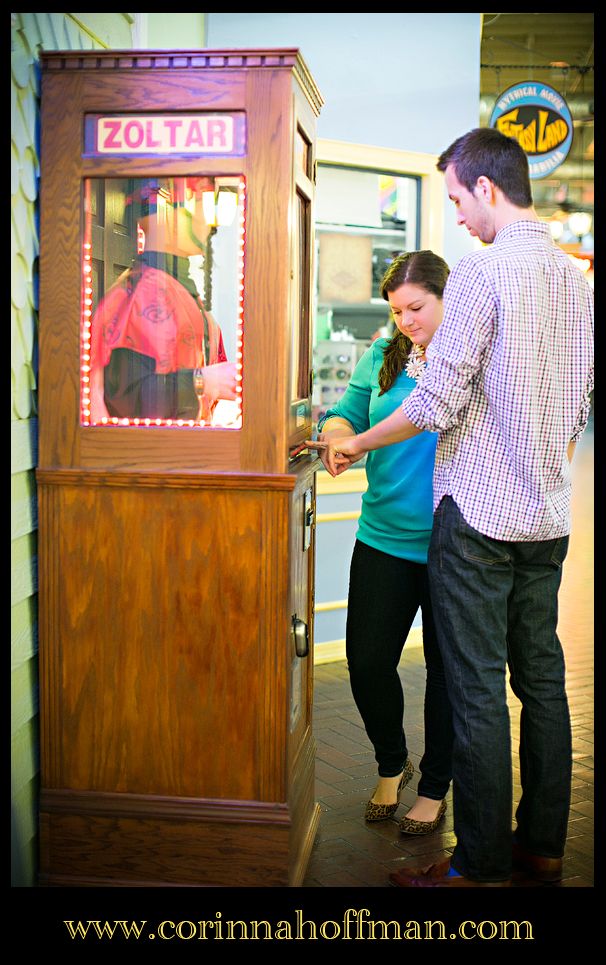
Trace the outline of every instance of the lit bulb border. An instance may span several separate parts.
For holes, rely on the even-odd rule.
[[[80,424],[84,427],[107,428],[118,426],[153,428],[217,428],[240,429],[243,421],[243,344],[244,322],[244,296],[247,194],[245,177],[240,174],[238,185],[238,232],[239,236],[237,277],[238,291],[238,310],[236,340],[236,390],[237,416],[232,425],[225,427],[210,427],[196,420],[105,417],[95,423],[91,418],[91,329],[93,309],[92,268],[92,223],[90,209],[90,185],[88,180],[84,181],[85,204],[85,237],[83,245],[82,272],[80,363]]]

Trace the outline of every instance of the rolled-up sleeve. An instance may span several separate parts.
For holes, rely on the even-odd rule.
[[[594,368],[592,365],[589,375],[585,392],[584,393],[576,423],[571,436],[571,442],[578,442],[587,426],[591,409],[591,393],[594,387]]]

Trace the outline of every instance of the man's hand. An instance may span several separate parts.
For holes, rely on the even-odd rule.
[[[323,461],[327,469],[333,476],[337,476],[349,468],[356,462],[363,458],[367,451],[359,444],[359,436],[345,436],[331,435],[327,447],[324,451],[324,456]]]
[[[345,450],[355,449],[355,443],[358,437],[354,434],[345,436],[339,434],[344,430],[340,428],[330,432],[318,434],[317,441],[305,440],[309,448],[318,450],[320,458],[328,472],[335,478],[364,456],[365,450],[355,454],[348,455]]]
[[[419,434],[422,430],[409,421],[402,409],[398,407],[391,415],[364,432],[357,435],[345,436],[331,433],[329,439],[326,433],[326,446],[324,441],[320,444],[324,449],[325,457],[323,461],[328,471],[333,475],[337,475],[359,460],[368,452],[396,443],[403,441]]]

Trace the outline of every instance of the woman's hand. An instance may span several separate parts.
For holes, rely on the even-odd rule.
[[[344,460],[337,463],[335,457],[331,453],[332,443],[338,438],[343,441],[350,438],[355,439],[355,432],[352,425],[341,417],[333,417],[325,422],[325,430],[319,434],[316,441],[307,440],[308,447],[317,449],[320,458],[327,471],[334,477],[346,471],[355,460]]]

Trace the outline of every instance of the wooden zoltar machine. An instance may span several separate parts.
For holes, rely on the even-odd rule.
[[[314,799],[314,743],[311,728],[315,457],[301,447],[311,431],[311,294],[316,120],[323,100],[297,49],[272,50],[61,52],[42,55],[42,130],[39,503],[40,507],[41,884],[52,886],[282,886],[302,884],[320,811]]]

